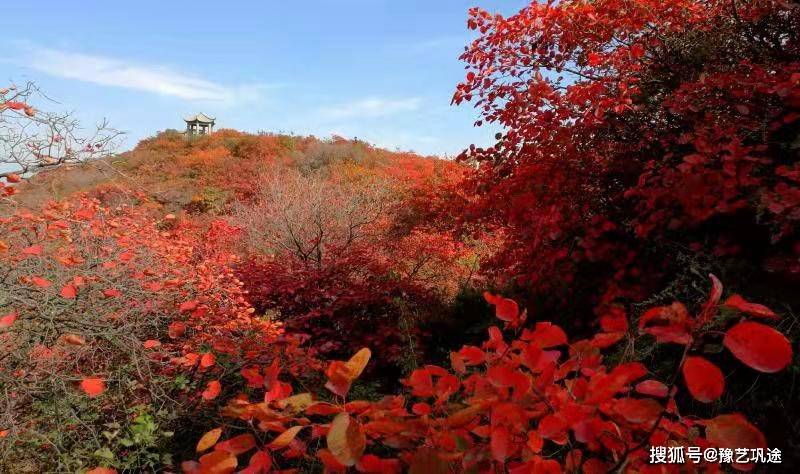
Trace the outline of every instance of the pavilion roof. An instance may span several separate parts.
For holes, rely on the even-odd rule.
[[[215,118],[208,116],[201,112],[192,116],[186,117],[183,119],[187,122],[193,122],[210,123],[214,122]]]

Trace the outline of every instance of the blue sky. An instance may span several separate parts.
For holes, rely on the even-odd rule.
[[[134,2],[25,0],[2,6],[4,25],[0,32],[0,82],[33,80],[60,104],[47,105],[48,109],[73,110],[87,126],[107,117],[112,125],[129,133],[124,149],[164,128],[183,128],[182,116],[201,111],[217,117],[218,127],[329,136],[333,133],[358,138],[383,146],[432,154],[454,154],[472,143],[489,144],[496,130],[472,127],[478,113],[470,106],[450,107],[449,100],[464,71],[458,56],[473,35],[466,28],[467,9],[475,5],[508,15],[524,7],[526,0],[426,0],[206,1],[180,2],[139,0]]]

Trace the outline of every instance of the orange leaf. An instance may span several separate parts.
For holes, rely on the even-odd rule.
[[[117,470],[113,468],[103,467],[97,467],[93,469],[86,472],[86,474],[117,474]]]
[[[215,450],[205,455],[200,458],[200,472],[203,474],[227,474],[232,472],[236,469],[238,462],[236,457],[224,451],[217,451]]]
[[[196,452],[199,453],[204,451],[210,448],[215,445],[222,433],[222,428],[215,428],[205,433],[200,439],[197,444],[196,448]]]
[[[211,400],[217,397],[221,390],[221,386],[219,381],[215,380],[208,383],[206,389],[201,393],[202,397],[206,400]]]
[[[353,466],[361,457],[364,451],[366,444],[366,437],[360,424],[347,413],[340,413],[334,418],[327,435],[327,447],[338,461],[345,466]]]
[[[78,335],[72,334],[67,334],[63,336],[63,341],[69,344],[81,346],[86,344],[86,343],[85,339]]]
[[[280,449],[287,446],[294,440],[297,435],[305,426],[293,426],[282,433],[273,440],[268,446],[271,449],[275,450]]]
[[[85,378],[80,382],[80,387],[91,399],[103,393],[105,389],[105,384],[103,379],[97,378]]]
[[[368,363],[371,356],[371,351],[367,348],[362,348],[346,362],[336,361],[332,362],[326,371],[329,382],[324,386],[337,395],[344,397],[349,390],[351,383],[359,377]]]
[[[188,301],[183,303],[179,306],[179,311],[182,312],[187,312],[192,311],[197,308],[199,302],[195,301]]]
[[[10,183],[17,183],[21,182],[21,176],[15,173],[11,173],[6,176],[6,180]]]

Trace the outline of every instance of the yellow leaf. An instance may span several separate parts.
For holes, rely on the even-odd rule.
[[[353,466],[361,457],[364,451],[366,444],[366,437],[363,430],[357,420],[351,418],[348,413],[344,412],[337,415],[332,422],[327,435],[327,446],[330,451],[339,462],[346,466]]]
[[[366,348],[362,348],[354,355],[350,359],[346,364],[351,381],[356,379],[360,376],[370,359],[371,355],[370,349]]]
[[[289,397],[278,401],[277,405],[290,414],[295,414],[304,410],[313,403],[313,400],[311,394],[306,392]]]
[[[288,429],[282,433],[271,442],[268,446],[271,449],[279,449],[284,447],[291,443],[297,435],[305,426],[295,426]]]
[[[215,445],[222,433],[222,428],[215,428],[205,433],[200,439],[197,444],[195,451],[199,453],[208,449]]]

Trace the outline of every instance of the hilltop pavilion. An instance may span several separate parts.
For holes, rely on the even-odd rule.
[[[215,118],[208,116],[201,112],[193,116],[184,118],[187,125],[185,134],[188,136],[195,136],[208,134],[213,132],[213,128],[215,123]]]

